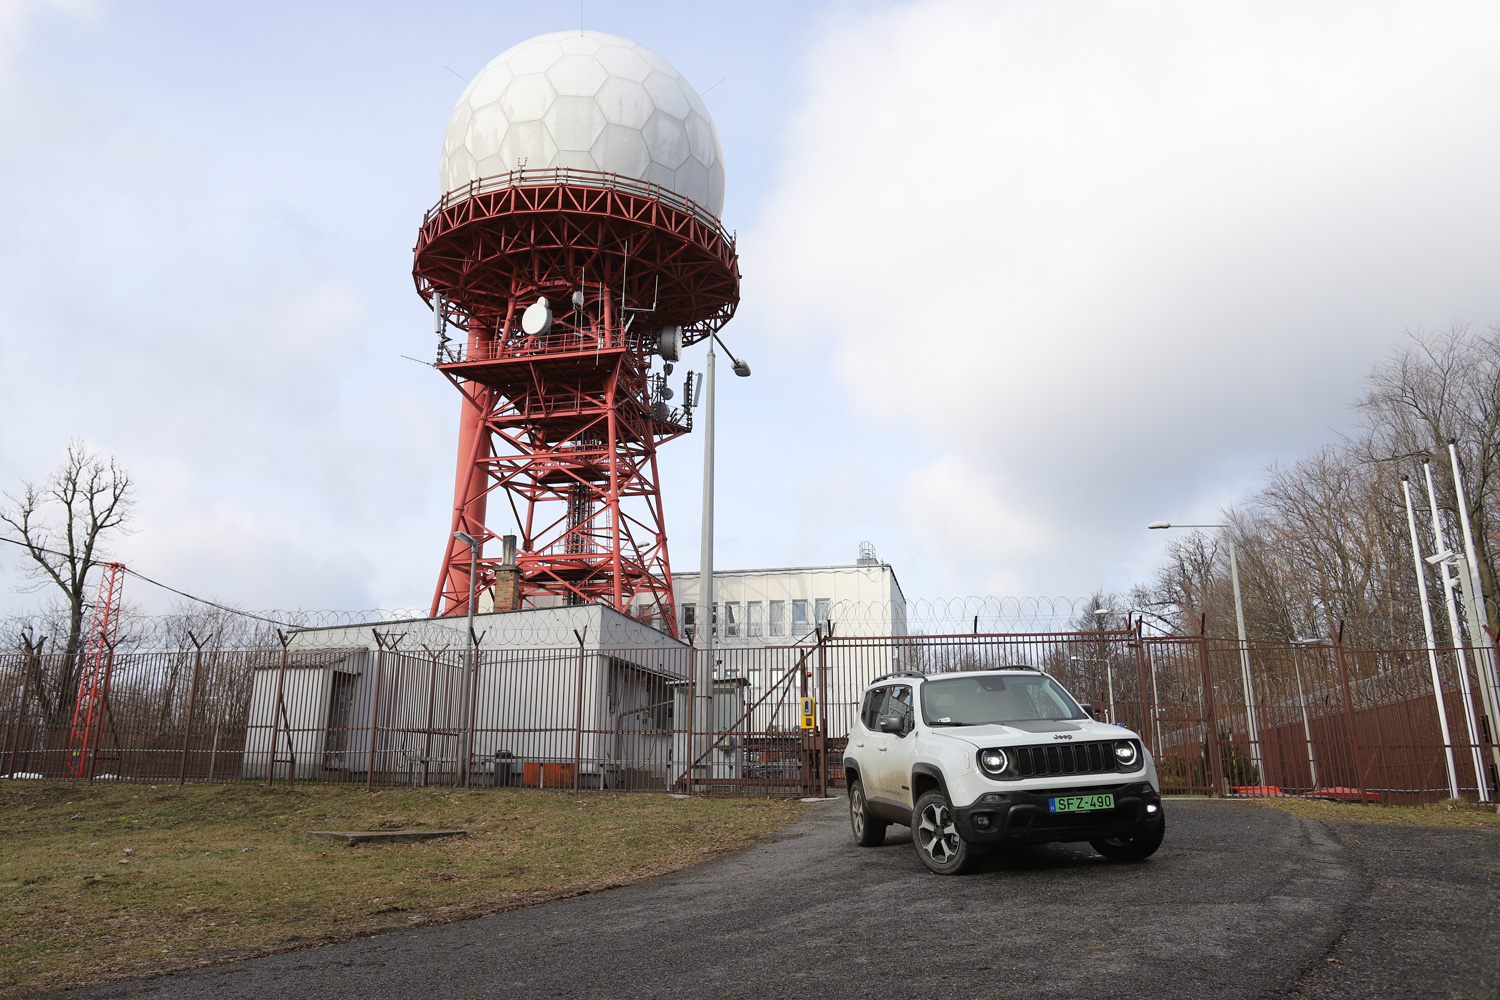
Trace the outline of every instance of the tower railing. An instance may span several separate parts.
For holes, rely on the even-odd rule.
[[[624,331],[619,329],[596,331],[563,328],[541,336],[520,335],[504,339],[487,340],[476,345],[456,344],[445,348],[437,364],[453,364],[492,361],[551,355],[590,353],[603,350],[621,350],[627,346],[627,337]]]
[[[543,187],[561,184],[606,189],[646,198],[691,215],[712,228],[733,247],[735,241],[734,236],[723,229],[718,217],[697,202],[657,183],[609,172],[563,167],[532,170],[522,169],[472,180],[468,184],[445,193],[436,204],[424,213],[424,225],[437,213],[475,196],[515,187]]]

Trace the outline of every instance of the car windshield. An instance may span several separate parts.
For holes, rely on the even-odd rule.
[[[998,674],[926,681],[921,690],[923,716],[929,726],[949,726],[999,724],[1027,721],[1084,719],[1086,715],[1074,700],[1052,678],[1039,674]]]

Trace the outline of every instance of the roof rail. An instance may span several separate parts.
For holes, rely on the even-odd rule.
[[[983,669],[990,670],[1021,670],[1039,673],[1046,673],[1042,669],[1031,665],[1021,664],[1013,664],[1011,665],[1004,665],[989,667]]]
[[[893,678],[904,677],[926,678],[926,674],[920,671],[908,670],[902,670],[885,674],[877,677],[870,681],[869,686]]]

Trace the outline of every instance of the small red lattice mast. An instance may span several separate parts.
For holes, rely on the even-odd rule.
[[[691,429],[691,383],[677,407],[667,379],[682,347],[708,337],[731,318],[739,299],[739,273],[734,241],[718,223],[723,197],[722,154],[706,108],[691,87],[662,58],[624,39],[595,32],[564,32],[532,39],[504,53],[477,75],[454,112],[442,160],[444,196],[425,216],[414,254],[417,289],[436,309],[440,342],[437,366],[463,394],[453,512],[432,615],[466,614],[470,588],[470,553],[455,531],[483,543],[516,528],[521,605],[601,603],[653,619],[676,632],[656,448]],[[476,589],[492,584],[500,558],[480,557]],[[466,342],[450,348],[444,331],[449,323],[467,332]]]
[[[69,770],[73,777],[91,778],[108,701],[108,697],[113,664],[113,653],[118,631],[120,601],[125,567],[113,562],[100,564],[102,569],[81,668],[77,699],[70,732],[69,751]]]

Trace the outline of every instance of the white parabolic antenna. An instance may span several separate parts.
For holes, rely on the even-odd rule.
[[[544,296],[525,309],[522,315],[521,324],[523,332],[531,336],[538,336],[546,334],[551,326],[553,318],[549,301]]]
[[[444,142],[440,171],[443,194],[463,189],[473,181],[521,170],[527,172],[568,168],[609,173],[653,183],[690,200],[717,218],[722,214],[725,178],[721,144],[708,111],[700,97],[676,69],[654,52],[627,39],[596,31],[567,31],[541,35],[509,48],[481,70],[461,96],[452,114]]]

